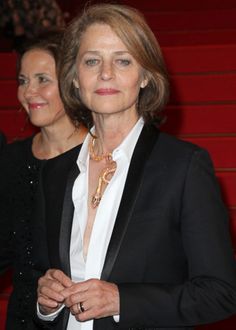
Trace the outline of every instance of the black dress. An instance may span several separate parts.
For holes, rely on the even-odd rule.
[[[43,196],[39,194],[42,172],[45,166],[50,166],[51,163],[58,164],[58,169],[63,168],[65,176],[67,171],[75,162],[80,148],[79,145],[66,152],[50,160],[40,160],[34,157],[32,153],[32,136],[30,138],[7,145],[0,157],[0,274],[4,273],[8,268],[13,268],[13,291],[10,298],[8,308],[6,330],[26,330],[40,329],[33,321],[33,317],[35,313],[36,291],[38,278],[47,270],[47,263],[42,264],[40,269],[37,268],[38,260],[34,260],[34,249],[40,246],[44,257],[47,252],[47,243],[45,239],[44,233],[37,232],[36,240],[32,238],[32,233],[35,228],[40,228],[40,222],[45,221],[44,216],[44,203]]]

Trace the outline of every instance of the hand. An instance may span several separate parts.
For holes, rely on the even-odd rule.
[[[85,321],[91,319],[95,319],[109,316],[118,315],[120,307],[119,304],[119,290],[116,284],[107,282],[95,279],[91,279],[86,281],[74,284],[71,286],[63,290],[61,293],[65,298],[64,304],[68,307],[77,320],[81,321]],[[79,306],[80,302],[82,305],[83,311],[82,313]]]
[[[40,308],[40,312],[45,315],[50,314],[54,312],[59,309],[63,302],[66,297],[62,293],[65,288],[69,288],[73,283],[69,277],[65,275],[62,271],[55,269],[49,269],[45,274],[45,275],[40,278],[38,282],[38,291],[37,289],[38,297],[38,303]]]

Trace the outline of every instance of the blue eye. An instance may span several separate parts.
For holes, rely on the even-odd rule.
[[[21,85],[25,85],[27,83],[27,79],[26,79],[22,77],[18,77],[18,84]]]
[[[38,76],[38,79],[39,83],[45,83],[49,81],[49,79],[47,77],[43,76]]]
[[[117,61],[119,65],[126,66],[127,66],[132,62],[130,60],[126,59],[118,59]]]
[[[89,59],[85,61],[86,65],[90,66],[94,66],[98,63],[98,59]]]

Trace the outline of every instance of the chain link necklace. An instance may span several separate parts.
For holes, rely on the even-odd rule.
[[[98,184],[95,192],[92,197],[91,204],[93,208],[96,208],[99,204],[101,200],[103,194],[106,187],[109,183],[113,175],[116,170],[117,166],[116,162],[112,160],[112,153],[105,153],[100,155],[96,155],[95,152],[94,148],[95,146],[96,138],[93,137],[90,143],[89,148],[89,155],[91,159],[97,162],[99,162],[105,159],[106,163],[106,166],[101,172],[98,179]]]

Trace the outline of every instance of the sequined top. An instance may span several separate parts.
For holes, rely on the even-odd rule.
[[[30,223],[32,210],[34,205],[34,199],[39,180],[39,173],[45,161],[37,159],[33,156],[31,149],[32,143],[32,137],[22,141],[20,141],[7,145],[0,157],[0,224],[1,228],[0,235],[0,272],[2,272],[10,266],[13,268],[13,285],[14,289],[10,299],[8,314],[9,322],[7,329],[30,329],[30,326],[26,326],[25,320],[32,311],[32,284],[30,268],[34,265],[31,256],[32,249]],[[13,318],[15,323],[10,323]]]
[[[37,208],[41,209],[40,200],[37,195],[41,175],[43,167],[51,161],[61,163],[63,155],[70,155],[70,151],[49,160],[40,160],[34,157],[32,153],[32,137],[22,140],[8,145],[0,156],[0,273],[4,272],[8,267],[13,267],[13,292],[11,295],[8,308],[7,325],[6,329],[10,330],[31,329],[29,330],[38,329],[34,324],[32,317],[35,311],[36,291],[38,277],[42,274],[36,270],[34,257],[32,251],[33,247],[32,232],[32,224],[35,220],[35,215]],[[75,154],[76,148],[72,149]]]

